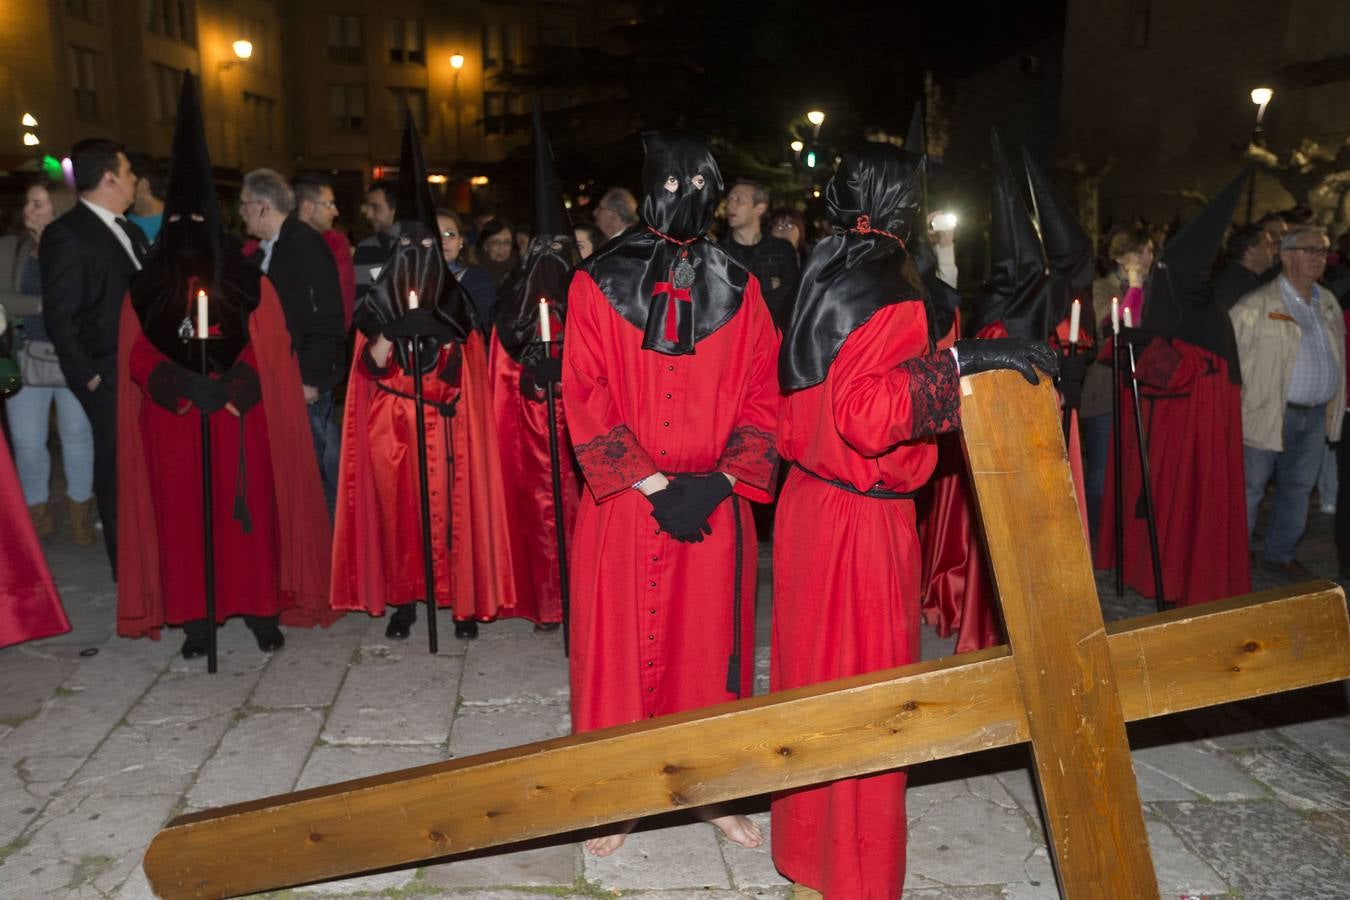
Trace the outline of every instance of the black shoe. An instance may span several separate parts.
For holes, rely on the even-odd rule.
[[[558,630],[561,624],[560,622],[545,622],[535,624],[533,628],[535,633],[550,633]]]
[[[206,637],[190,636],[185,638],[180,652],[183,658],[190,660],[200,658],[206,656],[208,652],[208,643]]]
[[[385,632],[386,637],[395,640],[406,640],[409,636],[411,627],[417,620],[416,601],[398,607],[391,617]]]
[[[267,625],[253,629],[254,637],[261,652],[268,653],[281,649],[285,644],[284,635],[276,625]]]
[[[476,621],[470,620],[455,620],[455,638],[463,640],[475,640],[478,636],[478,625]]]

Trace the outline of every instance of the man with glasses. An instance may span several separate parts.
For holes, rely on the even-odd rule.
[[[1270,520],[1266,528],[1263,568],[1302,580],[1312,575],[1294,556],[1294,550],[1305,529],[1310,494],[1316,480],[1326,441],[1339,441],[1345,409],[1345,325],[1339,306],[1331,292],[1318,285],[1326,266],[1328,240],[1322,228],[1299,226],[1291,228],[1280,241],[1281,274],[1270,283],[1244,296],[1230,311],[1242,370],[1242,410],[1245,476],[1249,536],[1255,529],[1259,508],[1272,475],[1277,479]]]
[[[355,274],[351,244],[343,232],[333,227],[340,212],[331,183],[325,176],[312,173],[298,175],[292,183],[297,203],[297,219],[317,230],[332,254],[337,268],[341,289],[345,329],[350,331],[355,293]]]
[[[394,207],[395,185],[388,181],[374,181],[367,191],[363,212],[374,233],[357,244],[353,257],[355,273],[355,296],[357,300],[361,299],[369,289],[393,249],[394,241]]]
[[[620,187],[611,187],[602,196],[593,215],[596,225],[602,232],[605,242],[638,222],[636,199],[630,191]]]

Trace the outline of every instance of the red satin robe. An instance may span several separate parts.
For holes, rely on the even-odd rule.
[[[364,335],[357,335],[344,419],[332,563],[334,572],[331,603],[335,609],[359,609],[381,616],[387,607],[425,598],[425,591],[413,383],[392,355],[384,372],[373,371],[367,364]],[[483,339],[472,333],[462,346],[458,386],[439,378],[451,351],[443,346],[435,368],[422,379],[426,403],[457,403],[453,417],[445,418],[431,405],[426,406],[425,415],[434,574],[438,607],[452,608],[454,619],[490,621],[511,602],[512,558],[506,524],[496,432],[492,423]],[[400,397],[377,388],[377,383],[405,395]]]
[[[781,455],[795,462],[781,495],[775,524],[772,689],[781,690],[907,664],[919,659],[920,553],[912,500],[863,497],[820,479],[843,481],[861,490],[917,491],[932,474],[938,453],[931,435],[959,428],[959,396],[956,364],[949,350],[928,356],[926,318],[922,303],[905,301],[885,307],[846,339],[822,383],[787,395],[778,432]],[[772,801],[772,850],[776,867],[794,881],[822,892],[828,900],[870,900],[900,896],[905,874],[905,772],[893,772],[778,793]]]
[[[1247,533],[1241,417],[1241,387],[1230,382],[1223,358],[1186,342],[1156,338],[1136,358],[1149,462],[1166,601],[1183,606],[1250,593],[1250,562]],[[1122,397],[1123,494],[1125,509],[1125,582],[1146,598],[1156,593],[1141,494],[1142,478],[1129,382],[1126,376]],[[1108,465],[1096,559],[1096,567],[1109,570],[1115,566],[1114,440]]]
[[[523,395],[520,382],[522,367],[508,354],[494,333],[489,360],[494,416],[498,434],[505,499],[514,568],[514,607],[503,615],[524,617],[538,624],[562,622],[562,612],[547,409],[543,391],[537,393],[538,401]],[[554,389],[562,492],[564,529],[569,536],[574,526],[581,487],[563,413],[561,393]],[[560,335],[561,325],[554,319],[554,339]]]
[[[233,615],[281,615],[282,624],[294,626],[328,625],[336,617],[327,609],[329,526],[317,464],[312,447],[299,372],[279,304],[271,283],[262,279],[259,305],[249,317],[249,341],[239,359],[258,370],[263,399],[239,418],[223,408],[210,416],[211,431],[216,613],[218,623]],[[144,336],[129,297],[124,302],[119,330],[118,452],[119,543],[118,634],[159,638],[159,628],[205,617],[205,605],[200,414],[191,404],[181,416],[150,400],[144,389],[151,370],[168,359]],[[242,426],[246,498],[252,529],[248,534],[233,516]]]
[[[582,497],[571,545],[571,710],[574,731],[581,732],[750,696],[752,685],[757,538],[747,501],[769,502],[777,460],[773,442],[779,404],[776,371],[779,340],[755,278],[749,277],[738,313],[686,355],[668,355],[641,349],[642,331],[620,317],[586,272],[577,272],[570,287],[562,388],[566,413],[578,461],[589,489]],[[736,476],[735,495],[719,505],[708,521],[713,532],[700,543],[680,543],[656,528],[649,501],[631,486],[657,470],[669,474],[720,471]],[[738,553],[740,565],[740,618],[733,617]],[[735,518],[738,512],[742,539],[737,547]],[[739,636],[739,657],[731,662]]]
[[[65,613],[27,510],[16,471],[4,434],[0,430],[0,647],[68,632],[71,627]]]

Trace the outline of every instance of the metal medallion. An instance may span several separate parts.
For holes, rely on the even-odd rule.
[[[177,331],[178,336],[180,340],[187,341],[193,339],[195,335],[193,323],[190,316],[185,316],[180,325]]]
[[[686,290],[693,286],[695,279],[695,268],[687,258],[681,258],[675,267],[672,279],[674,287],[682,290]]]

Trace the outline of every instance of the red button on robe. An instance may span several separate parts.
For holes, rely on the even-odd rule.
[[[523,395],[521,388],[521,366],[508,354],[495,334],[491,339],[490,364],[494,417],[497,428],[509,534],[512,545],[514,608],[504,614],[529,619],[537,624],[562,622],[562,612],[546,400],[540,390],[538,402]],[[564,415],[561,393],[555,389],[555,397],[565,533],[572,533],[581,489]],[[553,324],[555,341],[561,337],[561,325],[555,317]]]
[[[391,355],[387,369],[378,374],[367,367],[364,335],[357,335],[344,420],[333,554],[333,608],[362,610],[381,616],[387,605],[400,605],[425,596],[413,382]],[[507,535],[496,432],[492,424],[483,339],[473,333],[463,344],[458,387],[438,378],[451,350],[442,347],[436,366],[423,379],[424,400],[440,404],[458,400],[453,418],[443,418],[432,405],[425,408],[433,561],[438,607],[451,607],[455,619],[491,620],[510,602],[511,550]],[[407,396],[398,396],[376,388],[377,383]]]
[[[570,287],[562,388],[569,429],[588,490],[582,496],[571,547],[571,706],[574,732],[584,731],[735,699],[738,693],[728,690],[728,663],[734,644],[733,604],[737,548],[733,503],[739,504],[741,525],[741,652],[735,680],[742,696],[751,694],[757,545],[751,512],[740,499],[768,503],[777,459],[773,444],[778,402],[777,377],[778,338],[754,277],[748,279],[740,308],[728,323],[697,343],[694,354],[673,356],[641,349],[643,332],[619,316],[587,273],[577,272]],[[658,470],[665,473],[727,472],[737,478],[734,496],[717,507],[709,521],[713,533],[698,544],[680,543],[657,530],[649,501],[630,486]]]
[[[779,499],[774,538],[774,594],[772,688],[780,690],[907,664],[919,657],[920,555],[912,500],[868,498],[827,483],[794,465]],[[846,482],[859,490],[916,491],[933,473],[937,452],[930,435],[958,428],[959,404],[955,361],[948,350],[927,357],[927,325],[922,303],[903,302],[884,307],[846,339],[822,383],[788,395],[778,433],[781,455],[824,478]],[[904,772],[855,778],[775,795],[772,805],[772,848],[775,864],[789,879],[823,892],[827,900],[863,900],[898,897],[904,881],[905,825]]]

